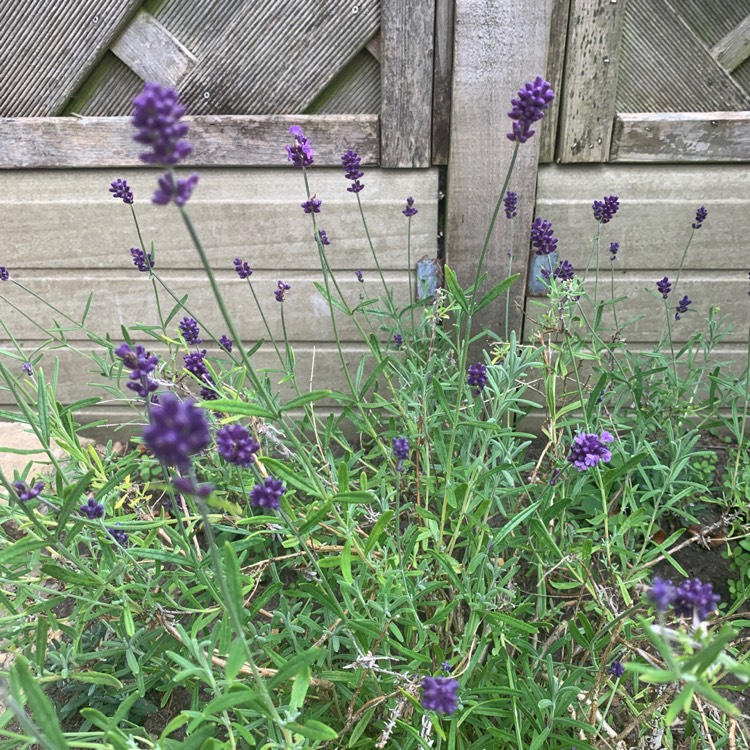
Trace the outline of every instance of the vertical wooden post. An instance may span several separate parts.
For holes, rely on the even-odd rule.
[[[571,0],[564,82],[561,105],[558,157],[561,162],[608,162],[615,114],[619,51],[626,1],[608,0]],[[654,23],[660,23],[656,17]]]
[[[428,167],[431,163],[431,129],[435,0],[381,0],[381,167],[390,168]]]
[[[505,136],[512,126],[507,114],[511,107],[510,101],[524,83],[545,72],[551,0],[456,0],[450,158],[448,166],[446,241],[447,260],[464,286],[473,282],[479,256],[514,146]],[[539,147],[539,137],[535,136],[521,146],[509,189],[519,195],[518,217],[514,219],[513,270],[523,275],[511,290],[510,327],[520,332],[522,326],[529,242],[529,228],[533,217]],[[511,224],[501,211],[483,267],[490,277],[487,286],[497,283],[507,276],[508,252],[511,248]],[[497,332],[504,330],[505,301],[500,297],[481,313],[476,323]]]
[[[446,165],[448,161],[450,140],[451,95],[452,81],[454,13],[454,0],[436,0],[435,44],[434,55],[434,79],[432,120],[432,165]]]

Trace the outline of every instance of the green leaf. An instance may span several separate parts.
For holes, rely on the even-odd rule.
[[[234,680],[240,672],[245,660],[245,652],[243,643],[240,638],[235,638],[230,645],[225,667],[225,670],[228,680]]]
[[[377,543],[383,531],[394,515],[394,511],[388,510],[380,515],[370,532],[364,551],[365,555],[369,555]]]
[[[343,503],[354,504],[363,503],[367,504],[371,503],[376,499],[372,493],[360,491],[349,491],[335,494],[332,499],[334,503]]]
[[[225,603],[239,621],[243,621],[242,612],[242,604],[243,600],[242,589],[242,578],[238,559],[229,541],[226,541],[224,547],[224,574],[230,601]]]
[[[296,675],[304,668],[315,662],[326,650],[321,648],[311,648],[292,657],[278,672],[269,682],[269,687],[272,689],[278,687]]]
[[[475,313],[488,305],[498,297],[507,291],[519,277],[521,274],[515,274],[505,279],[494,287],[480,299],[474,310]]]
[[[329,390],[313,390],[292,399],[283,406],[281,407],[280,412],[283,412],[303,406],[309,403],[327,398],[335,398],[337,394],[333,391]]]
[[[257,405],[238,400],[224,398],[211,401],[202,401],[198,403],[200,407],[225,413],[225,414],[258,417],[269,419],[276,419],[277,415]]]
[[[341,564],[342,576],[347,583],[351,585],[353,581],[351,561],[351,551],[352,541],[351,539],[347,539],[341,555]]]
[[[310,685],[311,673],[309,666],[305,665],[296,676],[293,683],[290,700],[290,711],[295,712],[300,711],[304,705],[304,701]]]
[[[302,726],[295,722],[287,724],[287,727],[294,732],[303,736],[309,739],[325,741],[333,740],[338,738],[338,733],[327,725],[317,720],[307,719]]]
[[[299,474],[295,470],[290,467],[289,462],[279,460],[265,456],[261,456],[258,460],[271,471],[274,476],[282,479],[285,483],[298,489],[313,497],[325,499],[324,494],[307,479]]]
[[[116,678],[112,675],[99,672],[90,671],[88,672],[75,672],[70,674],[70,679],[76,680],[82,682],[109,686],[119,689],[123,689],[123,684]]]
[[[98,579],[81,572],[70,570],[52,562],[46,562],[41,565],[41,570],[44,575],[56,580],[63,582],[75,584],[85,587],[99,586],[102,582]]]
[[[458,282],[454,271],[449,266],[445,265],[444,268],[444,277],[448,290],[459,306],[464,312],[468,314],[469,310],[468,302],[466,297]]]

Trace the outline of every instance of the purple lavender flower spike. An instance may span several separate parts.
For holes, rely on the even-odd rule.
[[[200,176],[193,172],[188,179],[177,179],[175,184],[170,173],[166,173],[158,179],[158,187],[152,198],[153,203],[159,205],[167,205],[172,199],[179,208],[185,205],[189,199],[195,186]]]
[[[361,159],[355,151],[349,149],[342,155],[341,159],[345,172],[345,177],[352,181],[352,185],[346,191],[353,193],[358,193],[366,187],[360,182],[360,178],[364,176],[364,172],[361,171]]]
[[[322,204],[322,200],[317,199],[314,194],[311,198],[300,204],[303,209],[305,213],[320,213],[320,209]]]
[[[538,76],[534,81],[526,83],[518,92],[517,98],[511,99],[512,109],[507,115],[513,120],[512,131],[506,135],[509,140],[524,143],[536,133],[531,129],[531,125],[539,120],[544,116],[544,112],[555,97],[550,84]]]
[[[680,320],[682,314],[685,314],[688,310],[688,306],[692,304],[692,302],[686,294],[678,303],[676,307],[675,320]]]
[[[545,280],[549,281],[551,277],[563,281],[571,281],[574,277],[574,266],[567,260],[561,260],[550,275],[550,269],[543,267],[539,270]]]
[[[624,666],[620,660],[614,660],[607,669],[608,673],[617,679],[621,678],[625,674],[625,670]]]
[[[602,224],[606,224],[612,219],[619,209],[619,200],[617,196],[605,196],[602,201],[594,200],[592,207],[595,220]]]
[[[441,671],[445,674],[450,674],[451,668],[450,663],[447,661],[443,661],[441,664]]]
[[[403,462],[409,458],[411,450],[408,441],[406,437],[396,437],[392,439],[392,448],[394,456],[397,460],[396,471],[401,472],[403,468]]]
[[[250,499],[251,505],[265,509],[277,510],[280,506],[280,498],[286,490],[281,481],[270,477],[266,477],[263,485],[256,484],[250,494]]]
[[[704,205],[697,209],[694,223],[691,225],[694,230],[700,229],[703,224],[707,218],[707,210]]]
[[[222,335],[219,340],[219,344],[227,353],[231,353],[233,346],[233,340],[226,335]]]
[[[517,217],[517,207],[518,197],[517,193],[508,191],[503,199],[506,218],[511,219]]]
[[[200,332],[198,324],[196,320],[186,316],[179,323],[179,328],[187,345],[196,345],[202,342],[200,336]]]
[[[422,681],[422,694],[421,705],[426,710],[430,710],[448,715],[454,713],[458,707],[458,696],[459,684],[457,680],[449,677],[425,677]]]
[[[571,452],[567,459],[579,471],[585,471],[601,462],[610,462],[612,453],[606,448],[606,444],[613,442],[614,438],[609,432],[603,431],[600,436],[594,434],[580,433],[575,437],[571,448]]]
[[[149,147],[149,151],[143,153],[139,156],[143,162],[150,165],[175,165],[191,153],[193,147],[183,139],[188,133],[188,124],[180,121],[186,109],[179,101],[179,96],[173,88],[163,88],[158,83],[147,82],[142,91],[133,101],[134,111],[131,122],[139,131],[134,140]]]
[[[363,272],[359,269],[354,271],[355,277],[356,277],[358,282],[360,283],[364,283],[364,279]]]
[[[143,346],[137,345],[134,351],[128,344],[124,343],[114,350],[114,354],[123,361],[124,365],[131,370],[127,387],[142,398],[146,398],[158,388],[158,384],[148,376],[155,370],[158,363],[158,357],[146,351]]]
[[[233,262],[235,267],[236,272],[241,279],[246,279],[250,277],[253,273],[253,269],[249,267],[248,262],[243,260],[237,257]]]
[[[331,243],[326,231],[322,229],[318,229],[318,235],[323,246],[327,246],[331,244]]]
[[[134,264],[140,272],[147,272],[154,267],[154,261],[151,253],[146,254],[141,248],[131,248],[130,251]]]
[[[0,281],[4,282],[9,280],[10,276],[8,269],[4,266],[0,266]]]
[[[225,426],[218,430],[216,434],[217,447],[220,455],[227,462],[247,469],[255,460],[255,454],[260,448],[259,444],[245,427],[237,422]]]
[[[481,362],[477,362],[477,363],[470,365],[467,372],[467,383],[474,388],[474,395],[479,395],[480,393],[485,387],[488,380],[487,373],[487,368],[485,364]]]
[[[657,289],[662,295],[663,299],[667,299],[672,287],[671,283],[666,275],[660,280],[656,282]]]
[[[291,289],[291,285],[280,280],[277,283],[277,287],[274,293],[276,300],[281,303],[284,302],[286,293],[288,291]]]
[[[124,204],[132,205],[134,201],[134,197],[131,189],[126,181],[118,178],[110,184],[109,192],[113,193],[113,198],[117,199],[121,199]]]
[[[620,248],[620,244],[616,242],[611,242],[609,249],[611,260],[613,262],[615,261]]]
[[[40,481],[31,486],[27,486],[23,481],[13,482],[13,486],[19,496],[19,500],[25,502],[34,499],[39,496],[45,486],[44,481]]]
[[[107,529],[108,532],[112,539],[121,546],[124,547],[128,545],[129,535],[125,531],[120,528],[121,524],[118,522],[115,527]]]
[[[294,137],[294,144],[286,146],[287,156],[288,161],[291,161],[294,167],[310,167],[314,162],[315,153],[300,127],[295,125],[290,127],[289,131]]]
[[[204,411],[196,406],[192,398],[182,402],[174,393],[169,392],[162,394],[159,404],[152,406],[150,414],[151,422],[143,430],[143,439],[148,449],[155,458],[170,466],[176,466],[183,474],[189,469],[191,456],[205,449],[210,444],[210,433],[207,419]]]
[[[531,244],[535,249],[537,255],[548,255],[555,251],[559,240],[554,236],[551,222],[538,218],[533,222],[530,234]]]
[[[33,376],[33,367],[31,362],[25,362],[22,366],[22,368],[23,372],[29,376]]]
[[[406,208],[401,212],[407,217],[412,217],[418,213],[418,210],[414,206],[414,198],[410,196],[406,200]]]
[[[105,512],[103,504],[98,503],[92,494],[88,499],[87,503],[79,507],[80,512],[85,515],[88,519],[93,520],[103,518]]]
[[[659,577],[655,577],[652,581],[651,587],[647,593],[647,597],[658,611],[662,612],[666,611],[675,598],[677,592],[671,580],[665,580]]]
[[[189,495],[204,499],[208,498],[212,493],[214,488],[212,484],[208,483],[197,484],[191,477],[180,477],[172,478],[172,485],[181,495]]]
[[[696,578],[691,580],[684,581],[677,587],[673,603],[675,614],[681,617],[695,617],[700,621],[705,620],[711,612],[715,611],[720,601],[721,597],[713,592],[713,587],[710,582],[704,583]]]
[[[397,348],[401,348],[403,345],[403,338],[402,334],[396,332],[393,336],[393,342],[396,347]]]

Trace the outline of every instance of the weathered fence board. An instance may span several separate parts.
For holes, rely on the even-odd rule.
[[[431,132],[434,24],[435,0],[411,0],[408,4],[398,0],[382,0],[381,27],[381,165],[387,168],[426,167],[431,165]]]
[[[435,0],[435,29],[432,119],[432,165],[444,165],[448,163],[450,140],[451,98],[454,34],[453,33],[455,9],[453,0]]]
[[[750,55],[750,14],[740,24],[720,40],[711,50],[711,54],[724,69],[731,72],[741,65]]]
[[[0,7],[0,117],[45,116],[59,114],[68,98],[105,52],[109,45],[140,5],[141,0],[25,0],[23,3],[5,2]]]
[[[617,85],[620,40],[626,2],[613,3],[600,0],[571,0],[560,127],[558,156],[562,162],[604,162],[609,155]]]
[[[367,48],[361,51],[318,96],[305,110],[306,114],[379,114],[381,105],[380,86],[380,66],[375,58]]]
[[[286,162],[283,145],[290,140],[288,129],[291,124],[301,125],[314,139],[316,163],[323,166],[339,165],[343,144],[355,144],[364,164],[379,163],[379,142],[378,119],[376,115],[266,115],[262,116],[204,116],[185,118],[191,123],[190,138],[195,150],[184,162],[185,166],[283,166]],[[138,166],[141,147],[132,140],[133,131],[128,118],[8,118],[0,120],[0,168]]]
[[[737,112],[675,113],[649,113],[619,114],[616,119],[612,145],[611,161],[750,161],[750,111]]]

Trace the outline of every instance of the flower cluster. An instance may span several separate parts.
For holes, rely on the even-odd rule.
[[[404,215],[409,218],[412,217],[418,213],[418,210],[414,206],[414,201],[413,197],[409,196],[406,200],[406,206],[402,213]]]
[[[421,704],[424,709],[446,714],[452,714],[458,709],[458,696],[459,684],[457,680],[449,677],[425,677],[422,681],[422,695]]]
[[[245,468],[249,467],[255,460],[255,454],[260,448],[259,443],[251,437],[250,432],[242,425],[237,423],[224,426],[216,432],[217,449],[220,455],[228,463]]]
[[[478,395],[485,387],[488,380],[486,364],[479,362],[468,366],[467,379],[468,385],[474,387],[474,395]]]
[[[27,374],[28,376],[32,376],[33,374],[33,367],[31,362],[25,362],[22,366],[22,368],[23,372]]]
[[[678,586],[674,585],[671,580],[665,580],[655,576],[647,596],[658,611],[666,611],[669,606],[673,606],[675,615],[679,617],[692,617],[698,621],[704,621],[711,612],[715,611],[720,601],[720,596],[714,593],[712,584],[708,582],[704,584],[697,578],[684,581]]]
[[[203,499],[208,498],[214,490],[213,485],[209,483],[198,484],[192,477],[180,477],[172,478],[172,485],[181,495],[189,495]]]
[[[117,522],[116,527],[110,528],[107,530],[112,539],[121,546],[127,546],[129,538],[129,535],[123,530],[119,528],[120,524],[121,523]]]
[[[656,282],[657,290],[661,293],[664,300],[668,298],[669,293],[671,292],[672,286],[667,276],[665,276],[660,280]]]
[[[233,261],[237,275],[242,279],[246,279],[250,277],[253,273],[253,269],[249,267],[248,261],[244,261],[240,258],[235,258],[235,260]]]
[[[603,431],[600,436],[594,434],[580,433],[574,438],[570,453],[567,459],[578,471],[585,471],[589,468],[595,466],[600,462],[607,462],[611,460],[611,452],[606,448],[606,444],[613,442],[614,438],[609,432]]]
[[[318,229],[318,236],[322,245],[327,246],[331,244],[327,232],[323,229]]]
[[[506,218],[511,219],[517,217],[517,205],[518,197],[517,193],[508,191],[503,199]]]
[[[44,481],[40,481],[31,486],[27,486],[23,481],[13,482],[13,486],[17,493],[20,501],[28,501],[34,499],[39,496],[45,486]]]
[[[364,279],[363,272],[359,269],[354,271],[355,276],[358,282],[360,283],[364,283]]]
[[[320,208],[322,204],[322,200],[319,199],[318,200],[314,194],[313,196],[301,204],[300,204],[303,209],[305,213],[320,213]]]
[[[200,332],[198,324],[196,320],[190,317],[186,316],[179,323],[179,329],[187,345],[196,345],[203,342],[200,336]]]
[[[219,340],[219,344],[227,353],[231,353],[233,346],[233,340],[226,335],[222,335]]]
[[[147,272],[154,267],[154,261],[151,253],[146,254],[141,248],[131,248],[130,251],[134,264],[140,272]]]
[[[613,262],[615,261],[620,248],[620,244],[616,242],[611,242],[609,249],[611,260]]]
[[[555,97],[549,82],[538,77],[532,82],[528,82],[518,91],[517,98],[511,99],[512,109],[507,115],[513,120],[512,131],[506,135],[509,140],[524,143],[536,133],[531,129],[531,125],[544,117],[544,112]]]
[[[533,222],[530,235],[532,248],[534,247],[537,255],[548,255],[555,251],[559,240],[554,236],[551,222],[538,218]]]
[[[288,161],[291,161],[294,167],[310,167],[314,162],[315,153],[300,127],[295,125],[290,127],[289,131],[294,137],[294,144],[286,146],[287,155]]]
[[[175,181],[169,173],[166,173],[158,179],[158,186],[157,190],[152,197],[152,202],[159,205],[167,205],[172,199],[177,206],[184,206],[190,197],[194,188],[197,183],[199,178],[198,174],[192,174],[188,179],[181,179],[179,178]]]
[[[87,503],[79,507],[80,512],[92,520],[103,518],[104,514],[104,506],[96,501],[95,497],[93,495],[88,498]]]
[[[349,149],[342,155],[341,159],[345,172],[345,177],[353,182],[347,191],[355,194],[363,190],[365,186],[360,182],[360,178],[365,175],[361,170],[361,159],[355,151]]]
[[[8,281],[10,277],[10,275],[8,269],[4,266],[0,266],[0,281]]]
[[[392,448],[394,456],[397,460],[396,471],[398,472],[402,471],[404,461],[408,459],[410,455],[410,446],[407,438],[402,436],[403,437],[396,437],[392,439]]]
[[[707,210],[704,205],[697,209],[694,223],[691,225],[694,230],[700,229],[702,225],[707,219]]]
[[[281,481],[270,477],[266,477],[262,485],[259,484],[255,485],[250,494],[250,501],[253,506],[268,509],[277,510],[280,506],[280,497],[284,494],[286,490]]]
[[[291,285],[282,281],[283,280],[278,280],[276,289],[274,293],[276,301],[281,303],[285,301],[285,293],[291,289]]]
[[[393,342],[396,348],[400,349],[403,345],[403,337],[401,333],[394,333],[393,338]]]
[[[676,307],[675,320],[680,320],[682,314],[685,314],[688,310],[688,306],[692,304],[692,301],[685,294],[682,299],[678,303]]]
[[[113,193],[113,198],[117,199],[121,199],[124,204],[132,205],[134,201],[134,197],[131,189],[126,181],[118,178],[110,184],[109,192]]]
[[[620,660],[614,660],[607,669],[608,673],[617,679],[621,678],[624,674],[625,670],[624,666]]]
[[[548,268],[543,267],[539,270],[545,280],[549,281],[551,277],[563,281],[571,281],[574,277],[574,266],[567,260],[561,260],[551,273]]]
[[[210,444],[210,435],[208,423],[204,411],[196,406],[192,398],[182,402],[174,393],[168,392],[161,397],[160,402],[152,407],[150,413],[150,423],[144,428],[143,439],[151,454],[158,460],[169,466],[175,466],[183,473],[189,469],[191,456],[205,449]]]
[[[150,378],[150,373],[154,372],[159,361],[157,356],[147,352],[143,346],[137,344],[134,350],[128,344],[124,343],[114,350],[114,354],[123,361],[124,365],[131,370],[127,387],[141,397],[145,399],[158,388],[157,383]]]
[[[593,214],[596,221],[602,224],[606,224],[612,219],[619,209],[619,200],[617,196],[605,196],[602,201],[595,200],[592,205]]]

